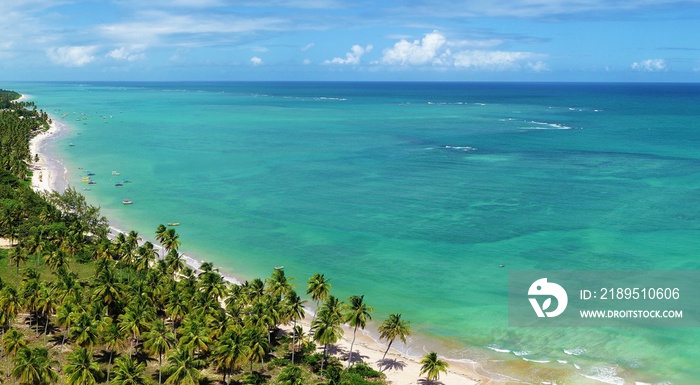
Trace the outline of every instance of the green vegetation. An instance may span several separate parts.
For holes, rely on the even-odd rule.
[[[154,235],[165,251],[162,257],[151,242],[142,242],[135,230],[109,239],[106,219],[71,187],[63,193],[37,194],[29,187],[27,169],[31,163],[28,140],[49,125],[48,117],[31,103],[14,102],[20,95],[0,90],[0,236],[9,239],[14,246],[0,252],[0,325],[1,337],[0,382],[24,384],[212,384],[341,384],[345,385],[382,384],[385,376],[360,361],[346,370],[336,357],[328,357],[328,347],[343,336],[342,323],[349,323],[355,332],[371,319],[372,308],[364,304],[364,296],[352,296],[348,305],[330,294],[330,280],[317,273],[309,279],[307,294],[321,306],[312,324],[313,342],[296,323],[304,317],[304,301],[294,290],[293,279],[277,268],[266,280],[256,279],[240,285],[229,285],[211,263],[204,263],[197,272],[186,265],[177,250],[181,244],[176,230],[160,225]],[[408,335],[407,323],[402,321],[403,327],[382,335],[390,340]],[[324,346],[323,353],[316,353],[315,342]],[[279,328],[290,324],[290,332]]]

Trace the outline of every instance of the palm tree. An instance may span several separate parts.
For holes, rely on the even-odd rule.
[[[118,316],[118,327],[121,333],[128,333],[132,336],[129,351],[129,355],[132,355],[134,346],[138,346],[138,343],[141,336],[141,332],[145,329],[149,319],[146,314],[135,311],[132,307],[127,307],[126,311]]]
[[[155,232],[155,237],[158,242],[162,244],[164,242],[165,236],[167,229],[163,224],[160,224],[157,228]]]
[[[236,365],[240,363],[246,355],[246,348],[243,343],[241,336],[236,330],[229,330],[218,339],[214,351],[214,358],[217,369],[224,371],[224,376],[223,380],[225,384],[229,384],[232,373],[236,370]]]
[[[420,375],[425,374],[427,375],[427,380],[430,381],[439,380],[440,372],[447,373],[448,363],[444,361],[439,359],[436,352],[431,352],[422,357],[420,363],[422,364],[420,372]]]
[[[162,358],[165,353],[177,343],[175,335],[172,331],[168,330],[163,320],[157,318],[150,326],[150,330],[144,334],[144,349],[151,354],[158,354],[159,360],[159,369],[158,384],[162,384]]]
[[[208,352],[211,342],[209,335],[209,331],[203,317],[194,314],[184,320],[181,330],[182,334],[179,341],[179,348],[187,350],[193,353],[200,352]]]
[[[323,365],[327,358],[327,350],[329,345],[335,343],[342,338],[343,330],[340,326],[342,320],[337,313],[330,311],[319,311],[317,317],[312,324],[312,329],[314,333],[314,340],[320,344],[324,345],[323,358],[324,356],[321,367],[321,371],[323,369]],[[334,298],[333,296],[329,296],[329,300]]]
[[[118,357],[115,362],[113,383],[116,385],[145,385],[149,383],[145,375],[145,371],[146,367],[145,363],[139,362],[131,357],[130,356]]]
[[[99,342],[99,332],[100,322],[87,312],[83,311],[75,315],[74,316],[70,333],[76,344],[81,347],[88,348],[91,352],[94,346]]]
[[[150,266],[152,262],[156,260],[158,256],[158,252],[154,246],[151,242],[146,241],[142,246],[138,247],[136,252],[135,259],[135,266],[134,266],[137,271],[143,271],[147,270]]]
[[[85,348],[79,348],[68,356],[68,364],[66,364],[64,369],[66,374],[66,384],[71,385],[94,385],[100,380],[102,373],[98,364],[93,361],[92,355]]]
[[[352,353],[358,327],[364,329],[368,320],[371,320],[371,313],[373,312],[373,308],[366,305],[363,300],[365,295],[360,296],[353,296],[348,299],[349,301],[348,312],[346,315],[346,323],[347,321],[352,328],[354,326],[353,337],[348,358],[348,369],[352,364]]]
[[[43,347],[36,347],[34,348],[24,347],[19,350],[17,354],[13,359],[15,365],[12,371],[12,375],[19,380],[21,385],[47,385],[59,382],[59,376],[54,367],[58,365],[57,361],[51,359],[48,354],[48,350]]]
[[[294,290],[290,290],[290,291],[285,299],[285,309],[287,313],[288,317],[293,323],[293,331],[292,354],[292,363],[294,363],[295,353],[296,349],[297,327],[297,321],[304,318],[305,314],[304,304],[306,301],[301,299]]]
[[[293,365],[292,366],[288,366],[283,369],[277,379],[277,380],[280,385],[303,385],[303,373],[301,368],[297,366]]]
[[[168,359],[169,364],[167,370],[169,375],[164,384],[183,385],[198,385],[201,374],[200,370],[204,365],[204,361],[195,357],[195,355],[189,350],[178,347]]]
[[[392,344],[397,337],[406,345],[406,337],[410,336],[411,332],[409,324],[410,322],[401,319],[401,314],[390,314],[388,318],[379,326],[378,330],[380,334],[380,339],[385,339],[389,341],[388,346],[382,358],[383,361]]]
[[[114,269],[109,262],[102,269],[98,269],[97,276],[94,282],[93,294],[96,300],[106,305],[106,314],[109,315],[109,308],[120,300],[122,296],[122,289],[117,277]]]
[[[10,357],[16,356],[19,351],[26,346],[27,346],[28,342],[25,335],[17,329],[13,328],[8,331],[3,337],[2,344],[3,342],[4,353],[7,357],[8,373],[10,370]]]
[[[177,250],[181,244],[179,240],[179,236],[173,228],[170,228],[166,230],[164,238],[162,244],[165,249],[166,253],[168,253],[172,250]]]
[[[166,264],[172,273],[177,273],[184,269],[186,265],[182,255],[178,253],[176,249],[167,252],[167,254],[165,257]]]
[[[318,313],[320,301],[324,301],[329,294],[331,286],[330,279],[325,279],[324,274],[315,273],[308,281],[308,288],[306,292],[307,296],[309,293],[314,301],[316,301],[316,309]],[[312,320],[312,324],[316,317],[315,313]]]
[[[123,342],[124,335],[120,331],[117,324],[113,322],[112,318],[106,317],[101,323],[99,329],[100,341],[109,352],[109,357],[107,371],[107,383],[110,384],[110,372],[111,370],[113,357],[115,352]]]
[[[17,274],[19,274],[19,269],[20,263],[24,263],[28,260],[29,256],[25,250],[19,247],[12,247],[8,252],[8,256],[12,262],[16,265]]]
[[[49,253],[45,253],[44,260],[47,266],[49,266],[53,271],[57,270],[62,267],[68,266],[68,257],[62,249],[57,248]]]
[[[254,327],[249,327],[246,331],[244,339],[247,346],[248,358],[251,365],[251,374],[253,370],[253,363],[260,360],[261,364],[261,370],[264,370],[264,359],[270,347],[266,335],[267,333],[262,329]]]

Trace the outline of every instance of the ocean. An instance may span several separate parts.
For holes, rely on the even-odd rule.
[[[700,84],[386,83],[280,82],[78,83],[4,83],[2,87],[24,93],[67,128],[57,139],[48,142],[46,151],[66,166],[68,183],[80,190],[88,186],[80,181],[87,169],[95,173],[91,190],[82,192],[118,229],[135,230],[152,241],[157,225],[178,221],[182,252],[196,260],[212,261],[222,272],[240,280],[269,276],[275,266],[282,266],[303,294],[308,277],[317,272],[331,278],[332,292],[341,298],[362,294],[375,311],[369,333],[390,313],[399,313],[410,321],[415,336],[401,350],[416,357],[431,349],[450,359],[477,361],[477,372],[498,379],[531,383],[608,384],[700,384],[700,331],[696,328],[517,328],[508,327],[508,270],[700,270]]]

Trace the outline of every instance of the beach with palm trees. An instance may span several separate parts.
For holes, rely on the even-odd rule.
[[[340,359],[347,367],[361,361],[385,374],[389,383],[402,385],[417,384],[430,384],[459,385],[491,382],[477,374],[479,368],[468,363],[452,361],[439,378],[424,375],[423,357],[410,357],[390,347],[396,338],[406,343],[407,330],[397,332],[379,328],[386,325],[391,318],[383,323],[378,320],[372,323],[372,306],[365,303],[362,295],[350,297],[345,301],[332,297],[325,289],[312,288],[311,281],[324,276],[316,274],[310,278],[308,296],[319,310],[315,314],[307,307],[304,317],[294,317],[281,328],[297,338],[317,341],[317,352]],[[113,361],[113,350],[109,348],[109,369],[107,375],[118,381],[128,381],[128,377],[145,370],[133,357],[134,349],[139,345],[157,358],[158,368],[167,365],[175,371],[165,383],[180,383],[196,376],[196,354],[208,350],[211,342],[202,338],[201,325],[196,322],[185,322],[182,326],[188,349],[174,349],[173,335],[164,325],[149,324],[147,329],[143,323],[144,309],[136,302],[135,308],[120,315],[114,332],[130,332],[132,337],[126,354]],[[129,262],[138,267],[137,261],[147,261],[139,269],[155,266],[159,258],[175,270],[188,268],[201,274],[214,269],[208,263],[185,266],[187,259],[177,252],[180,242],[173,228],[156,230],[156,240],[160,242],[162,253],[157,253],[158,246],[139,240],[138,234],[119,232],[114,237],[114,242],[125,249]],[[70,364],[77,383],[94,374],[95,363],[90,360],[91,353],[97,343],[97,332],[89,332],[100,327],[100,334],[109,335],[105,330],[110,329],[85,317],[79,318],[65,317],[65,327],[75,329],[69,334],[76,335],[75,342],[80,348],[71,353]],[[62,177],[63,173],[42,149],[42,142],[59,132],[59,124],[52,122],[51,129],[32,140],[32,157],[38,157],[41,173],[35,173],[31,184],[35,190],[47,192],[66,189],[67,183]],[[109,315],[111,305],[120,294],[115,290],[114,284],[118,279],[115,269],[103,268],[97,276],[98,288],[94,294],[103,301],[105,314]],[[251,369],[256,360],[264,367],[264,359],[269,348],[264,335],[260,334],[261,339],[249,352]],[[239,360],[222,357],[221,367],[234,369]],[[186,316],[171,309],[170,318],[175,326]],[[229,345],[216,345],[221,353],[236,345],[233,339]],[[371,335],[382,335],[383,341],[375,340]],[[214,293],[211,296],[223,300],[225,296]],[[158,383],[164,381],[158,369]],[[349,305],[351,312],[342,311]],[[325,307],[330,297],[332,303]],[[246,336],[249,341],[255,336]],[[236,281],[229,277],[228,282]],[[279,274],[281,269],[272,273]],[[49,164],[55,164],[50,170]],[[152,251],[145,251],[144,246]]]

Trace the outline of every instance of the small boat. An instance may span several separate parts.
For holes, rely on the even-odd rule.
[[[96,182],[91,180],[90,181],[89,179],[88,184],[96,184]]]
[[[180,222],[170,222],[166,224],[169,226],[179,226],[180,224]]]
[[[85,176],[83,176],[82,179],[83,182],[87,182],[86,183],[91,181],[91,179],[89,177]]]
[[[123,203],[124,205],[128,205],[133,204],[133,201],[129,199],[123,199]]]
[[[112,171],[112,172],[111,174],[115,176],[121,175],[120,174],[120,173],[116,171]]]
[[[120,187],[118,186],[123,186],[123,183],[119,182],[117,182],[116,181],[115,186]]]
[[[273,269],[278,270],[283,270],[284,268],[284,266],[277,266]]]
[[[90,171],[86,171],[86,175],[89,176],[94,176],[95,174],[95,173]]]
[[[72,143],[70,143],[69,146],[71,147],[76,146]]]
[[[131,181],[129,180],[124,179],[122,183],[126,184],[127,183],[131,183]]]
[[[82,189],[85,191],[89,191],[92,189],[88,187],[86,187]]]

